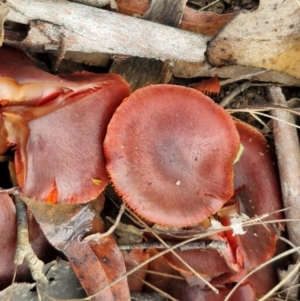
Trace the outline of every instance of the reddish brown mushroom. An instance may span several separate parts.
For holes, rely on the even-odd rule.
[[[236,126],[240,136],[241,142],[244,147],[244,151],[239,161],[235,164],[234,171],[235,175],[234,180],[234,186],[237,191],[236,195],[239,201],[241,207],[241,211],[251,217],[268,214],[268,218],[264,218],[265,221],[270,220],[283,219],[282,212],[275,212],[282,208],[282,202],[279,178],[276,162],[276,157],[269,147],[266,139],[259,131],[244,122],[236,121]],[[246,234],[242,235],[236,235],[236,237],[240,252],[243,256],[245,269],[250,270],[271,258],[276,250],[277,236],[275,229],[282,230],[282,225],[274,223],[274,228],[271,224],[265,225],[254,225],[247,228]],[[268,292],[273,286],[277,284],[276,266],[270,264],[266,269],[253,276],[251,281],[255,288],[259,296]]]
[[[244,213],[250,217],[259,216],[265,214],[271,215],[263,220],[278,219],[282,219],[282,213],[271,213],[282,208],[279,180],[274,157],[263,135],[250,125],[240,121],[236,121],[236,126],[238,130],[244,150],[239,160],[234,166],[235,175],[234,180],[236,191],[236,200],[231,202],[231,206],[226,205],[220,210],[216,214],[225,226],[230,225],[231,213]],[[222,285],[233,282],[237,282],[253,269],[270,259],[275,254],[277,238],[275,230],[270,224],[260,225],[254,223],[251,227],[245,228],[246,233],[242,235],[237,235],[233,236],[231,230],[220,233],[211,238],[224,240],[228,242],[228,247],[219,251],[210,249],[200,250],[177,251],[178,254],[199,273],[215,285]],[[258,296],[264,295],[273,287],[277,284],[276,270],[276,266],[270,265],[247,280],[254,288]],[[171,252],[163,256],[171,266],[184,275],[188,283],[199,284],[201,283]]]
[[[102,192],[108,182],[102,145],[106,131],[107,125],[116,108],[130,92],[128,84],[119,76],[115,74],[94,74],[86,72],[78,73],[66,76],[55,76],[38,69],[30,58],[25,54],[14,49],[3,47],[0,51],[0,100],[2,105],[1,109],[0,134],[0,149],[2,154],[13,145],[15,152],[15,160],[17,180],[23,194],[36,199],[47,200],[52,202],[83,203],[95,198]],[[94,184],[93,179],[97,180],[98,185]],[[9,60],[14,56],[14,61]]]
[[[229,293],[233,286],[232,284],[228,284],[225,286],[218,286],[219,294],[217,294],[210,289],[196,284],[194,285],[190,285],[182,279],[178,279],[171,277],[163,277],[159,274],[153,273],[149,273],[146,280],[156,287],[176,298],[177,300],[184,301],[223,301]],[[229,300],[230,301],[252,301],[256,300],[255,290],[253,288],[249,283],[241,285]],[[149,270],[169,275],[180,276],[177,271],[170,266],[164,257],[160,257],[149,263]],[[151,250],[146,251],[152,255],[154,255],[156,251]]]
[[[207,80],[203,80],[200,82],[194,85],[193,88],[207,95],[219,94],[221,87],[221,85],[218,79],[218,75],[216,75],[211,78]]]
[[[233,194],[233,163],[239,148],[239,138],[234,123],[229,115],[208,97],[193,89],[172,85],[151,85],[136,91],[124,101],[116,111],[109,125],[104,144],[105,155],[107,159],[107,168],[117,191],[123,198],[125,203],[145,219],[160,224],[174,226],[185,226],[194,224],[203,220],[220,209],[223,205]]]

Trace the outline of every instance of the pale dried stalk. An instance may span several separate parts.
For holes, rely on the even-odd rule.
[[[279,110],[272,110],[271,113],[274,117],[286,122],[282,122],[273,119],[273,130],[276,150],[279,170],[284,208],[291,207],[292,209],[285,212],[287,219],[299,219],[300,215],[300,158],[299,141],[296,128],[286,123],[295,124],[294,117],[291,113]],[[272,86],[268,88],[268,93],[271,103],[276,105],[287,106],[285,98],[280,88],[278,87]],[[290,241],[296,246],[300,246],[300,221],[287,224],[287,229]]]
[[[26,206],[20,197],[15,197],[16,208],[17,216],[18,229],[17,236],[17,247],[15,255],[14,262],[17,266],[21,265],[24,260],[26,260],[30,269],[32,274],[32,278],[37,281],[41,281],[43,284],[48,282],[43,272],[44,263],[40,260],[38,258],[34,252],[30,243],[29,239],[28,226],[28,222],[26,210]]]

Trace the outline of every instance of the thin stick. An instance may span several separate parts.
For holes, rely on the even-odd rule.
[[[17,186],[15,187],[4,189],[0,188],[0,194],[10,194],[15,196],[19,195],[20,191],[20,188]]]
[[[165,273],[149,270],[143,269],[139,269],[139,271],[142,271],[149,274],[158,275],[163,277],[175,279],[185,281],[187,280],[184,278],[185,277],[173,275]]]
[[[227,109],[225,110],[229,113],[242,112],[261,112],[273,110],[277,110],[286,111],[296,115],[300,115],[300,113],[299,109],[292,108],[288,107],[284,107],[279,105],[267,105],[263,106],[248,106],[243,108],[235,109]]]
[[[268,117],[281,123],[283,123],[287,125],[295,128],[299,128],[300,130],[300,126],[296,125],[295,123],[289,122],[285,120],[278,118],[275,117],[271,115],[259,112],[255,112],[254,114],[260,115],[266,117]],[[244,112],[246,112],[250,113],[250,111],[244,110]]]
[[[262,70],[252,73],[236,77],[221,81],[220,84],[222,86],[229,84],[231,84],[241,80],[248,79],[255,76],[268,72],[270,70]]]
[[[211,3],[205,6],[198,10],[201,11],[202,11],[212,6],[220,1],[221,0],[216,0]]]
[[[179,251],[191,250],[200,249],[205,249],[209,248],[218,249],[223,249],[227,247],[227,243],[224,241],[213,240],[209,240],[207,241],[202,241],[192,242],[178,248]],[[150,241],[148,242],[129,244],[118,245],[120,250],[124,250],[143,249],[155,248],[158,249],[166,249],[165,245],[159,242],[156,242]],[[176,244],[173,242],[166,242],[169,246],[173,246]]]

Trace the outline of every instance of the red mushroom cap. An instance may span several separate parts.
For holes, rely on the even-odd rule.
[[[55,194],[54,203],[85,203],[97,197],[105,188],[108,182],[108,177],[105,166],[105,159],[102,147],[108,123],[115,110],[121,102],[129,93],[128,85],[116,74],[98,75],[97,83],[103,85],[97,91],[88,91],[65,100],[68,104],[41,117],[27,122],[29,133],[25,150],[26,156],[22,155],[21,146],[15,151],[16,157],[17,175],[18,183],[26,196],[42,200],[48,199],[50,193]],[[99,185],[93,184],[93,179],[99,180]],[[27,112],[34,111],[29,106]]]
[[[218,210],[233,195],[233,163],[239,148],[239,137],[233,121],[229,115],[208,97],[193,89],[172,85],[163,84],[148,86],[136,91],[124,101],[116,111],[109,125],[104,144],[104,149],[107,160],[107,168],[117,192],[123,197],[125,203],[145,219],[159,224],[173,226],[185,226],[194,224],[201,221]]]
[[[85,72],[62,76],[55,76],[39,69],[31,59],[24,52],[3,46],[0,50],[0,155],[10,148],[15,149],[15,165],[17,182],[25,196],[54,203],[85,203],[97,197],[105,188],[108,182],[103,149],[103,142],[108,124],[115,110],[130,92],[128,84],[118,74],[96,74]]]

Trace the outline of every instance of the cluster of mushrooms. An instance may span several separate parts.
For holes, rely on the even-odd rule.
[[[82,204],[98,198],[110,181],[124,203],[146,221],[166,227],[179,227],[189,229],[196,225],[203,225],[215,218],[225,226],[229,225],[232,215],[243,213],[250,217],[274,212],[282,207],[277,172],[273,157],[262,134],[248,124],[234,119],[211,99],[195,89],[167,84],[145,86],[131,94],[129,86],[118,74],[96,74],[85,72],[56,76],[39,69],[30,57],[16,49],[1,47],[0,52],[0,91],[1,109],[0,132],[0,154],[5,154],[9,149],[13,149],[16,178],[21,194],[35,200],[53,203]],[[153,280],[160,287],[176,297],[188,300],[222,300],[230,289],[230,284],[236,282],[260,264],[271,258],[275,252],[277,239],[276,232],[277,226],[265,225],[254,225],[247,228],[245,234],[235,234],[230,229],[209,238],[227,241],[228,247],[223,251],[210,249],[178,252],[194,269],[214,285],[221,288],[218,298],[170,253],[162,257],[172,270],[186,277],[186,285],[172,280],[167,283]],[[257,277],[249,278],[244,285],[248,297],[242,300],[253,300],[267,291],[276,281],[271,267]],[[268,219],[281,218],[279,213],[269,214]],[[240,157],[238,155],[242,145],[244,149]]]

